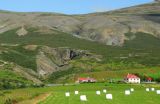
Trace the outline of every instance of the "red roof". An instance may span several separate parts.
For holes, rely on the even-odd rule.
[[[139,77],[133,74],[129,74],[128,73],[127,78],[139,78]]]
[[[78,78],[79,81],[88,80],[96,80],[93,78]]]
[[[152,78],[150,77],[148,77],[147,80],[152,81]]]
[[[83,80],[88,80],[88,78],[79,78],[77,79],[82,81]]]

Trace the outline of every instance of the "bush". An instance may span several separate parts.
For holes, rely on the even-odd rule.
[[[13,104],[12,100],[9,98],[5,101],[5,103],[3,104]]]

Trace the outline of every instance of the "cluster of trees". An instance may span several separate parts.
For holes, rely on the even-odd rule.
[[[22,82],[11,81],[5,80],[4,80],[0,82],[0,88],[1,90],[6,89],[11,89],[20,88],[24,88],[28,85]]]
[[[4,80],[0,80],[0,90],[13,89],[20,88],[33,87],[43,87],[44,85],[45,84],[40,84],[28,83],[22,82],[11,80],[6,80],[2,79]]]
[[[17,102],[18,101],[14,100],[8,98],[8,100],[7,98],[4,104],[16,104]]]

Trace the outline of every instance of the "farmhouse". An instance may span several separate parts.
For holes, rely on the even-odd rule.
[[[140,83],[140,78],[137,76],[133,74],[129,74],[125,77],[125,81],[128,83]]]
[[[78,78],[77,82],[80,83],[93,83],[97,81],[96,79],[92,78],[88,78],[90,77],[86,78]]]

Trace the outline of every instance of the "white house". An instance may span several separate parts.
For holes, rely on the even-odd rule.
[[[140,83],[140,78],[137,76],[133,74],[128,74],[125,79],[126,82],[129,83]]]

